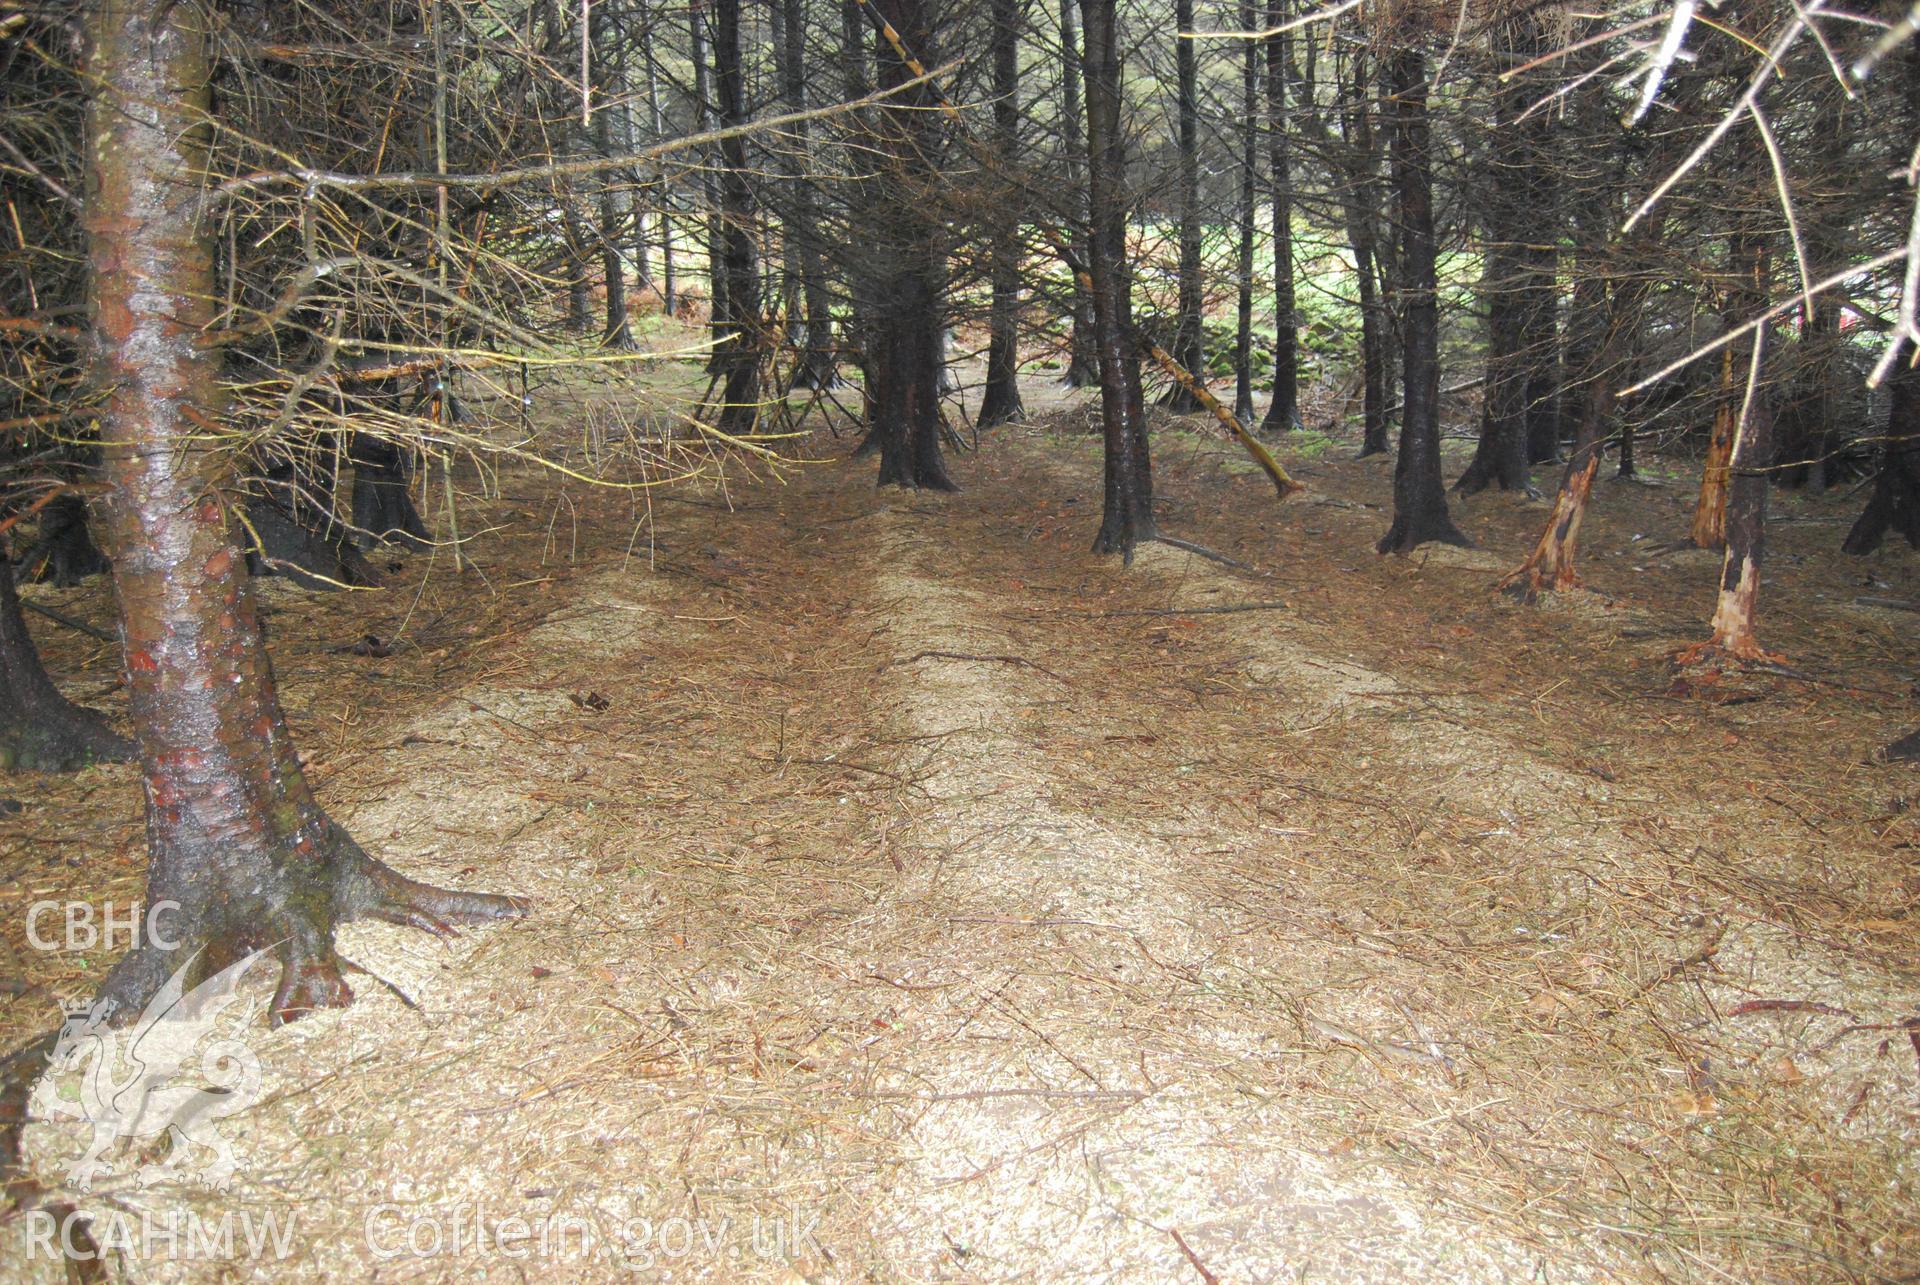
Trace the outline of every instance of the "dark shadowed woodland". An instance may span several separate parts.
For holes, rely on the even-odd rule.
[[[1520,0],[0,0],[0,1280],[1915,1280],[1920,1259],[1920,10],[1889,3],[1657,0],[1600,11]]]

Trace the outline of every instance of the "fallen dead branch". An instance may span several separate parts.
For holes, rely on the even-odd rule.
[[[1055,672],[1027,658],[1011,654],[991,653],[970,653],[940,650],[925,650],[894,664],[903,665],[913,664],[924,659],[943,659],[987,663],[1002,663],[1031,668],[1063,683],[1068,681]],[[881,665],[880,670],[884,671],[891,665]]]
[[[1218,615],[1291,609],[1291,604],[1284,602],[1255,603],[1172,609],[1125,609],[1094,612],[1061,612],[1056,614],[1062,617],[1097,619],[1107,618]]]

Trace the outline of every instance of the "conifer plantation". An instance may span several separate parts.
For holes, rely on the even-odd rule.
[[[1920,809],[1920,13],[1894,3],[1653,0],[1605,10],[1506,0],[0,0],[0,1279],[1497,1280],[1906,1280],[1920,1272]]]

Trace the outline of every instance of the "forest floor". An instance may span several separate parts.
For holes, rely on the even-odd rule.
[[[1589,591],[1523,609],[1490,591],[1537,537],[1541,505],[1494,494],[1454,505],[1478,547],[1380,559],[1392,464],[1318,441],[1283,456],[1310,489],[1285,503],[1199,420],[1163,427],[1154,441],[1163,528],[1251,565],[1251,573],[1151,544],[1127,567],[1088,553],[1102,498],[1091,408],[1033,381],[1033,418],[953,460],[958,495],[879,491],[844,435],[789,444],[808,464],[646,493],[558,487],[523,468],[465,513],[476,572],[414,554],[381,592],[319,595],[266,586],[282,692],[323,802],[371,850],[418,878],[533,897],[530,919],[445,942],[378,924],[343,931],[358,1004],[243,1037],[264,1068],[258,1103],[222,1124],[242,1163],[224,1192],[194,1182],[195,1157],[142,1189],[135,1143],[79,1202],[108,1240],[170,1217],[279,1219],[287,1261],[235,1249],[225,1277],[389,1280],[668,1279],[1891,1279],[1920,1272],[1920,914],[1920,768],[1870,763],[1872,750],[1920,723],[1913,614],[1855,599],[1920,599],[1916,559],[1904,546],[1856,561],[1835,549],[1860,499],[1778,497],[1761,638],[1819,681],[1763,673],[1678,692],[1665,658],[1705,634],[1718,558],[1662,548],[1684,531],[1693,493],[1685,476],[1600,486],[1584,549]],[[0,823],[0,935],[24,984],[0,1027],[9,1048],[97,980],[112,954],[29,950],[27,906],[76,896],[122,907],[140,892],[140,803],[132,771],[14,780],[26,810]],[[80,697],[112,704],[113,651],[35,620],[53,667]],[[29,1161],[55,1190],[86,1138],[56,1118],[29,1127]],[[165,1244],[127,1274],[157,1281],[219,1275]],[[58,594],[61,609],[110,623],[107,589]],[[8,1243],[0,1275],[62,1276]]]

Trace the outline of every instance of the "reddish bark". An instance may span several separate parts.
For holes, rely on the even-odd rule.
[[[1498,588],[1531,605],[1542,592],[1557,592],[1580,586],[1581,580],[1576,569],[1578,538],[1601,454],[1596,450],[1578,452],[1568,468],[1545,530],[1527,561],[1501,581]]]
[[[101,432],[106,494],[99,507],[102,535],[113,558],[129,691],[147,802],[148,902],[177,901],[186,952],[200,948],[199,965],[217,968],[249,950],[273,946],[284,968],[270,1011],[277,1022],[351,999],[332,941],[336,924],[363,915],[450,934],[452,924],[523,914],[524,901],[435,889],[408,880],[371,858],[321,810],[309,790],[279,706],[248,572],[217,486],[224,454],[218,436],[227,409],[215,354],[197,344],[219,298],[200,194],[208,147],[209,11],[197,3],[128,0],[87,10],[88,82],[95,90],[87,122],[88,195],[85,219],[94,284],[96,340],[92,379],[103,394]],[[178,962],[148,945],[121,959],[102,990],[134,1013]]]
[[[1736,402],[1737,391],[1733,379],[1732,350],[1723,350],[1721,400],[1716,409],[1689,536],[1690,543],[1702,549],[1722,549],[1726,538],[1726,510],[1730,466],[1739,407]]]

